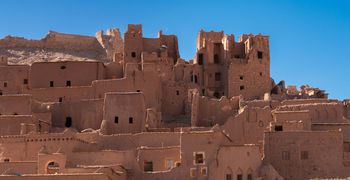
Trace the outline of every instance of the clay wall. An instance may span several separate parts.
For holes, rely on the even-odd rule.
[[[128,24],[126,32],[124,34],[124,62],[127,63],[140,63],[141,61],[141,51],[142,53],[144,46],[143,48],[142,28],[141,24],[135,25]]]
[[[340,173],[344,170],[343,161],[343,137],[341,131],[307,131],[303,132],[265,132],[264,145],[265,161],[272,164],[281,175],[286,179],[306,179],[318,177],[321,178],[334,177],[335,173],[339,177],[348,177],[350,173]]]
[[[50,106],[50,110],[52,113],[52,123],[53,127],[59,127],[63,128],[66,127],[67,117],[71,117],[71,126],[79,131],[89,128],[95,129],[99,129],[103,118],[103,107],[104,99],[86,99],[81,101],[67,102],[63,101],[62,103],[55,103]]]
[[[28,88],[28,78],[29,66],[25,65],[11,65],[7,66],[0,66],[0,95],[3,94],[22,94],[24,89]]]
[[[341,129],[341,130],[343,133],[343,137],[344,141],[350,141],[350,124],[348,123],[313,123],[311,127],[311,130],[314,131],[327,131],[331,130],[335,131]]]
[[[144,94],[140,92],[129,92],[127,93],[106,93],[105,95],[103,111],[103,122],[101,125],[101,133],[106,134],[133,133],[142,132],[144,129],[146,117],[146,107]]]
[[[174,64],[176,64],[177,61],[180,57],[178,47],[178,40],[176,35],[164,35],[160,33],[158,33],[158,38],[160,38],[161,43],[163,48],[164,47],[165,47],[168,53],[168,58],[172,58],[174,60]]]
[[[14,95],[0,96],[0,115],[28,115],[32,114],[31,99],[32,98],[31,95],[27,95],[21,94],[23,95]]]
[[[19,135],[21,132],[21,125],[22,123],[27,124],[33,124],[33,123],[37,124],[37,119],[35,118],[31,115],[1,115],[0,118],[0,134],[1,136],[8,135]]]
[[[209,168],[209,179],[225,179],[227,174],[231,174],[233,179],[237,179],[237,175],[241,174],[243,179],[248,179],[248,174],[251,174],[252,179],[256,179],[259,175],[259,170],[262,164],[261,158],[261,154],[259,148],[259,146],[255,145],[229,145],[227,146],[223,146],[219,147],[217,158],[217,163],[213,163]]]
[[[118,62],[110,62],[112,63],[105,64],[105,78],[108,79],[114,79],[123,78],[124,74],[123,73],[123,64],[122,64]]]
[[[32,64],[30,69],[29,78],[29,84],[30,88],[43,88],[56,87],[79,86],[90,86],[92,81],[102,79],[104,78],[104,66],[102,62],[84,62],[68,61],[63,62],[49,62],[51,63],[43,62],[37,62]]]
[[[276,109],[282,111],[294,111],[307,110],[310,112],[310,116],[312,119],[312,123],[330,123],[328,122],[337,123],[345,122],[347,121],[343,118],[344,116],[344,111],[343,104],[340,102],[335,102],[337,103],[331,102],[333,103],[316,103],[308,104],[294,105],[280,106]]]
[[[48,175],[34,175],[34,174],[18,176],[17,175],[7,176],[0,176],[0,180],[46,180],[49,178],[52,180],[107,180],[111,179],[105,174],[97,173],[86,173],[84,174],[68,174]],[[123,177],[120,177],[120,178],[116,180],[124,180],[127,178]]]
[[[37,162],[35,161],[20,161],[16,162],[0,162],[0,174],[3,175],[9,175],[26,174],[36,174],[37,172]],[[0,178],[1,180],[1,175]]]
[[[286,129],[287,131],[298,130],[311,130],[311,119],[310,114],[308,110],[303,110],[305,111],[273,111],[272,113],[275,123],[274,121],[274,125],[278,125],[282,126],[284,132]]]
[[[145,161],[150,162],[152,162],[153,167],[153,171],[165,171],[171,169],[171,167],[175,167],[176,162],[180,162],[181,161],[180,152],[180,147],[178,146],[176,147],[168,147],[144,148],[142,147],[138,149],[138,153],[136,158],[137,158],[139,166],[141,170],[144,170],[144,163]],[[168,165],[169,167],[166,166]]]
[[[6,56],[0,56],[0,66],[7,66],[8,64],[8,57]]]

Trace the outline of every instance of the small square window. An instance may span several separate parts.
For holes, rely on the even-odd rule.
[[[133,117],[129,117],[129,124],[133,124]]]
[[[7,82],[4,82],[3,86],[4,84],[4,87],[7,87]]]
[[[136,56],[136,52],[132,52],[131,55],[134,59]]]
[[[207,167],[202,167],[201,170],[201,174],[204,176],[208,175],[207,174]]]
[[[275,126],[275,131],[283,131],[283,126]]]
[[[259,59],[263,59],[263,52],[259,51],[257,52],[258,58]]]
[[[196,168],[190,168],[190,175],[191,177],[195,177],[196,175]]]
[[[54,87],[54,81],[50,81],[50,87]]]
[[[308,151],[301,151],[301,160],[307,160],[308,158]]]
[[[142,92],[139,90],[135,91],[138,92]]]
[[[28,84],[28,79],[24,79],[23,82],[23,84]]]
[[[3,160],[5,161],[3,162],[7,162],[11,161],[7,158]]]
[[[282,154],[282,160],[290,160],[290,152],[288,151],[283,151]]]
[[[237,174],[237,180],[243,180],[243,175],[241,174]]]
[[[66,81],[66,86],[71,86],[71,81]]]
[[[153,170],[153,162],[151,161],[144,161],[144,171],[147,172],[152,172]]]
[[[59,102],[62,102],[63,100],[63,98],[61,97],[59,97]]]
[[[261,76],[264,74],[261,72],[258,74]]]
[[[204,164],[204,153],[198,153],[198,152],[194,154],[195,158],[194,156],[195,160],[195,164]]]
[[[244,86],[240,86],[240,90],[244,90],[246,88]]]
[[[243,80],[245,78],[242,76],[240,76],[240,80]]]
[[[179,91],[177,89],[176,94],[177,95],[179,95]]]
[[[114,123],[118,124],[119,118],[118,116],[115,116],[114,121]]]
[[[66,69],[66,66],[61,66],[60,69]]]

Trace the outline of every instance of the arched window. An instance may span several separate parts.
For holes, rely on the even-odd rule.
[[[233,173],[230,167],[227,167],[225,171],[225,180],[233,180]]]
[[[47,174],[55,174],[59,173],[59,164],[56,162],[52,161],[47,164],[46,169]]]

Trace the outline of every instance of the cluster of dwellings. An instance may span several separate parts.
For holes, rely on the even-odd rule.
[[[0,179],[55,179],[119,180],[144,179],[178,179],[269,180],[350,177],[350,104],[348,100],[341,101],[328,99],[324,91],[306,86],[302,86],[299,91],[295,86],[285,86],[283,81],[276,85],[270,76],[269,36],[259,35],[242,35],[236,43],[234,35],[226,35],[222,32],[199,32],[195,59],[186,61],[179,57],[177,37],[173,35],[165,35],[160,31],[157,38],[143,38],[141,25],[128,25],[123,40],[118,29],[108,30],[106,34],[99,32],[93,37],[63,34],[52,32],[42,40],[27,40],[20,38],[7,37],[0,40],[0,48],[39,48],[96,51],[113,60],[111,63],[79,61],[45,62],[37,62],[30,65],[9,65],[7,56],[0,56]]]

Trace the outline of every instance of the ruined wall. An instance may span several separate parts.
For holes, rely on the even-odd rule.
[[[171,165],[171,167],[175,167],[176,162],[180,162],[181,161],[180,152],[180,147],[168,147],[150,148],[143,147],[139,148],[137,153],[138,153],[136,158],[138,162],[138,164],[141,170],[145,170],[144,163],[145,162],[152,162],[153,167],[153,171],[165,171],[171,169],[169,166],[167,169],[167,165]]]
[[[22,38],[18,37],[14,37],[8,36],[0,40],[0,48],[39,48],[57,50],[61,50],[84,51],[94,51],[103,54],[105,53],[104,50],[95,37],[85,36],[81,35],[77,35],[58,33],[51,30],[46,36],[46,37],[40,40],[29,40]]]

